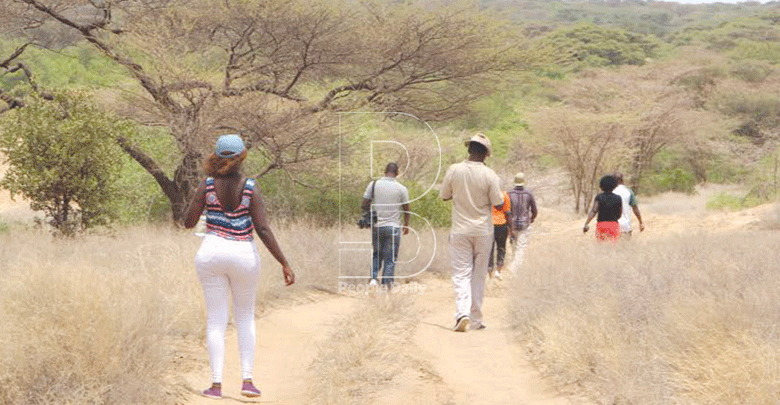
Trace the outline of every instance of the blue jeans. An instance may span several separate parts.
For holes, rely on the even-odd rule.
[[[392,285],[394,278],[394,274],[395,262],[398,256],[401,234],[401,228],[390,226],[372,228],[373,263],[372,261],[372,279],[378,279],[378,272],[384,265],[382,280],[382,284]]]

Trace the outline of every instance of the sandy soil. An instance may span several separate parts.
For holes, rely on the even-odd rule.
[[[515,339],[510,326],[505,301],[506,287],[512,282],[505,277],[503,281],[488,279],[487,292],[483,309],[487,328],[483,330],[470,330],[465,333],[456,333],[450,330],[453,325],[454,303],[451,284],[447,281],[432,279],[426,280],[427,287],[425,295],[418,301],[418,305],[423,311],[414,338],[418,357],[426,362],[433,374],[439,377],[436,381],[436,398],[422,401],[418,394],[425,391],[426,381],[422,380],[410,383],[417,389],[411,391],[414,395],[380,403],[421,403],[501,405],[510,404],[543,405],[560,405],[572,403],[567,395],[558,392],[542,380],[535,368],[526,359],[522,348]],[[394,386],[385,390],[388,395],[398,388]]]

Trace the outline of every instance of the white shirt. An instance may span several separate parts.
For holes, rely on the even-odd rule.
[[[473,236],[480,236],[493,234],[492,213],[492,207],[503,203],[498,175],[491,169],[484,165],[484,162],[466,161],[451,165],[445,174],[440,193],[441,197],[446,200],[451,198],[453,203],[452,208],[452,224],[451,233]]]
[[[624,185],[620,183],[613,191],[613,193],[621,197],[622,203],[622,214],[618,221],[619,223],[621,232],[628,232],[632,231],[631,214],[633,211],[632,207],[637,205],[634,192]]]
[[[377,212],[377,221],[375,227],[391,226],[396,227],[401,227],[401,217],[402,209],[401,205],[409,202],[408,190],[393,177],[382,177],[375,182],[373,199],[371,195],[373,182],[369,183],[363,197],[365,199],[371,200],[371,209]]]

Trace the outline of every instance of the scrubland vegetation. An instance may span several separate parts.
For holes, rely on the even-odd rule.
[[[282,73],[274,87],[249,98],[233,99],[233,87],[253,76],[262,82],[270,77],[264,70],[228,64],[228,86],[219,94],[215,75],[230,54],[220,53],[229,37],[214,37],[206,41],[183,24],[162,27],[156,34],[133,22],[141,15],[129,14],[122,29],[148,41],[126,41],[121,47],[107,41],[116,33],[103,32],[100,42],[180,85],[168,86],[136,76],[137,67],[91,46],[75,31],[50,25],[28,32],[16,25],[29,16],[9,7],[8,35],[0,41],[0,54],[11,55],[0,78],[6,103],[17,106],[30,92],[64,88],[89,93],[102,108],[139,123],[134,133],[119,141],[125,154],[120,183],[130,178],[116,216],[123,222],[158,221],[177,216],[196,182],[199,161],[213,135],[211,127],[244,128],[256,151],[248,166],[251,174],[261,174],[269,205],[279,214],[327,225],[357,215],[358,197],[370,175],[376,175],[387,160],[397,160],[407,169],[407,184],[418,197],[435,181],[436,170],[462,158],[459,141],[478,130],[487,133],[497,148],[490,162],[507,179],[517,170],[538,173],[563,168],[569,175],[573,210],[584,210],[595,175],[617,169],[629,174],[632,187],[642,195],[671,191],[693,192],[696,185],[707,182],[745,184],[744,194],[735,197],[744,206],[770,201],[777,197],[778,90],[777,65],[780,60],[776,5],[755,3],[698,5],[634,1],[618,3],[538,1],[483,1],[476,4],[459,4],[448,21],[407,14],[412,9],[368,8],[367,13],[385,13],[411,35],[415,23],[450,32],[489,26],[499,30],[513,52],[502,52],[502,60],[489,59],[497,44],[451,34],[436,44],[452,48],[437,57],[450,66],[463,63],[466,56],[497,64],[465,72],[448,72],[440,78],[453,86],[415,90],[399,85],[375,104],[350,99],[361,92],[337,86],[344,80],[368,84],[362,72],[380,68],[393,55],[373,54],[372,37],[348,47],[332,32],[313,32],[319,57],[330,60],[334,51],[352,55],[374,55],[374,60],[341,58],[342,70],[332,71],[286,58],[266,61]],[[317,6],[307,10],[291,7],[309,27],[320,14],[347,36],[366,15],[354,9],[354,20],[334,18],[337,9]],[[447,227],[447,216],[430,196],[423,196],[424,215]],[[430,69],[428,50],[420,48],[404,69]],[[315,104],[330,88],[343,96],[329,113]],[[257,12],[259,21],[280,19],[277,8]],[[402,37],[384,38],[381,43],[391,48],[407,46]],[[209,90],[198,98],[188,98],[187,90],[203,85]],[[26,85],[20,64],[35,74]],[[374,142],[390,138],[408,149]],[[424,122],[402,115],[386,115],[388,111],[410,113]],[[22,37],[31,42],[16,56]],[[285,51],[296,52],[298,45],[285,43]],[[292,112],[302,109],[317,114],[298,116]],[[401,80],[397,75],[388,75],[384,84]],[[252,54],[263,50],[240,42]],[[457,41],[472,51],[459,54]],[[373,159],[373,173],[367,173],[366,162]],[[250,12],[239,7],[220,12]],[[467,82],[457,79],[461,73],[471,75]],[[450,93],[450,105],[440,98]],[[221,24],[205,18],[203,24]]]
[[[591,239],[540,240],[529,247],[526,262],[513,286],[512,311],[520,339],[527,344],[528,353],[544,373],[566,390],[583,390],[600,404],[774,404],[780,391],[780,340],[778,336],[780,305],[780,287],[775,273],[779,257],[776,247],[777,237],[771,232],[717,234],[688,234],[651,240],[639,239],[616,245],[595,244]],[[564,242],[569,248],[559,249]]]
[[[366,2],[365,9],[344,11],[335,2],[261,2],[269,7],[247,10],[254,2],[197,2],[213,14],[179,0],[150,14],[145,1],[124,9],[108,0],[122,27],[112,32],[106,8],[94,9],[95,23],[78,31],[51,21],[28,29],[45,14],[20,6],[25,1],[0,3],[0,129],[6,154],[26,142],[20,109],[62,95],[64,108],[53,119],[66,121],[74,116],[66,100],[93,100],[88,110],[101,110],[101,121],[123,124],[102,147],[114,148],[108,153],[87,150],[76,120],[62,125],[86,158],[111,156],[106,176],[116,187],[110,203],[97,202],[93,211],[113,220],[112,228],[95,227],[70,239],[52,238],[48,231],[0,217],[0,377],[0,404],[89,403],[155,403],[178,394],[170,379],[177,342],[202,340],[203,316],[201,293],[191,265],[199,239],[173,225],[200,177],[200,163],[218,132],[242,132],[252,149],[243,169],[258,179],[279,238],[299,277],[296,287],[284,290],[273,260],[265,253],[258,309],[313,288],[332,290],[341,269],[353,275],[363,272],[361,257],[339,254],[340,232],[354,223],[365,186],[391,160],[399,162],[412,198],[413,226],[420,231],[421,251],[402,251],[402,257],[432,257],[431,274],[445,271],[449,208],[432,188],[448,165],[464,158],[463,140],[478,130],[490,136],[495,150],[488,162],[508,184],[515,172],[525,171],[548,208],[580,212],[588,207],[599,175],[616,170],[626,173],[639,198],[668,191],[694,193],[700,184],[717,183],[739,186],[709,198],[708,209],[737,210],[778,200],[780,150],[780,10],[777,3],[682,5],[669,2],[479,1],[438,9],[429,2]],[[771,275],[779,258],[769,233],[689,236],[631,242],[613,247],[563,240],[532,244],[512,302],[518,334],[538,366],[564,389],[583,390],[604,404],[768,404],[780,393],[777,283]],[[323,377],[315,397],[319,403],[348,403],[350,385],[361,377],[380,379],[394,370],[356,369],[348,360],[354,350],[377,351],[388,335],[349,335],[350,321],[344,332],[321,350],[320,357],[345,360],[319,370]],[[15,188],[76,175],[80,170],[43,163]],[[379,301],[355,322],[375,323],[374,312],[389,311],[402,317],[385,319],[377,328],[403,326],[404,304]],[[252,24],[275,29],[249,40]],[[36,155],[51,140],[27,151]],[[81,208],[78,200],[63,206]]]
[[[115,234],[92,235],[76,239],[56,239],[42,231],[13,229],[0,235],[0,256],[4,262],[0,270],[0,309],[5,314],[0,321],[0,384],[0,404],[42,404],[61,403],[84,404],[172,403],[181,389],[173,374],[180,365],[176,363],[177,344],[183,341],[202,344],[205,321],[202,292],[194,270],[193,259],[201,238],[168,228],[143,226],[123,229]],[[276,230],[276,234],[298,276],[298,285],[284,289],[280,268],[269,254],[262,249],[262,281],[259,288],[257,305],[259,314],[274,303],[305,294],[312,286],[335,289],[336,268],[321,265],[338,261],[338,249],[323,231],[322,238],[311,238],[312,228],[295,226]]]
[[[4,263],[0,270],[0,310],[5,314],[0,321],[0,385],[0,403],[17,405],[62,403],[83,404],[173,403],[183,391],[175,376],[176,371],[194,366],[181,363],[177,355],[181,342],[202,345],[205,321],[202,292],[194,270],[193,258],[201,240],[195,235],[166,227],[139,226],[122,229],[114,233],[97,234],[74,239],[58,239],[41,230],[25,230],[13,227],[0,235],[0,255]],[[259,314],[273,306],[319,290],[336,292],[340,259],[346,273],[363,274],[366,261],[355,255],[339,256],[339,235],[337,229],[321,229],[299,224],[275,225],[275,233],[297,275],[296,285],[285,289],[279,266],[266,250],[261,249],[262,279],[258,292],[257,309]],[[388,321],[409,322],[403,315],[403,302],[377,303],[376,309],[360,314],[361,323],[368,320],[389,327]],[[356,337],[352,340],[337,339],[340,345],[323,347],[323,350],[359,350],[348,347],[358,339],[362,346],[381,350],[383,343]],[[323,380],[329,387],[327,398],[344,398],[336,380]],[[442,272],[446,256],[438,254],[430,271]],[[341,237],[357,240],[368,235],[354,228]],[[338,379],[343,367],[327,368],[331,379]],[[431,257],[434,244],[422,248],[422,256]],[[446,247],[446,236],[440,236],[438,249]],[[398,314],[380,318],[379,311]],[[360,329],[358,320],[344,322]],[[415,251],[404,251],[401,256],[412,257]],[[385,339],[377,328],[375,339]],[[417,247],[409,240],[404,248]]]

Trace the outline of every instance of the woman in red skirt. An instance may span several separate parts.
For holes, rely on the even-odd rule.
[[[620,229],[618,221],[622,214],[622,202],[621,197],[611,192],[617,187],[617,180],[611,175],[601,177],[599,185],[603,192],[597,195],[592,207],[582,231],[586,233],[589,229],[589,224],[592,219],[597,216],[596,237],[599,241],[609,240],[616,243],[620,235]]]

